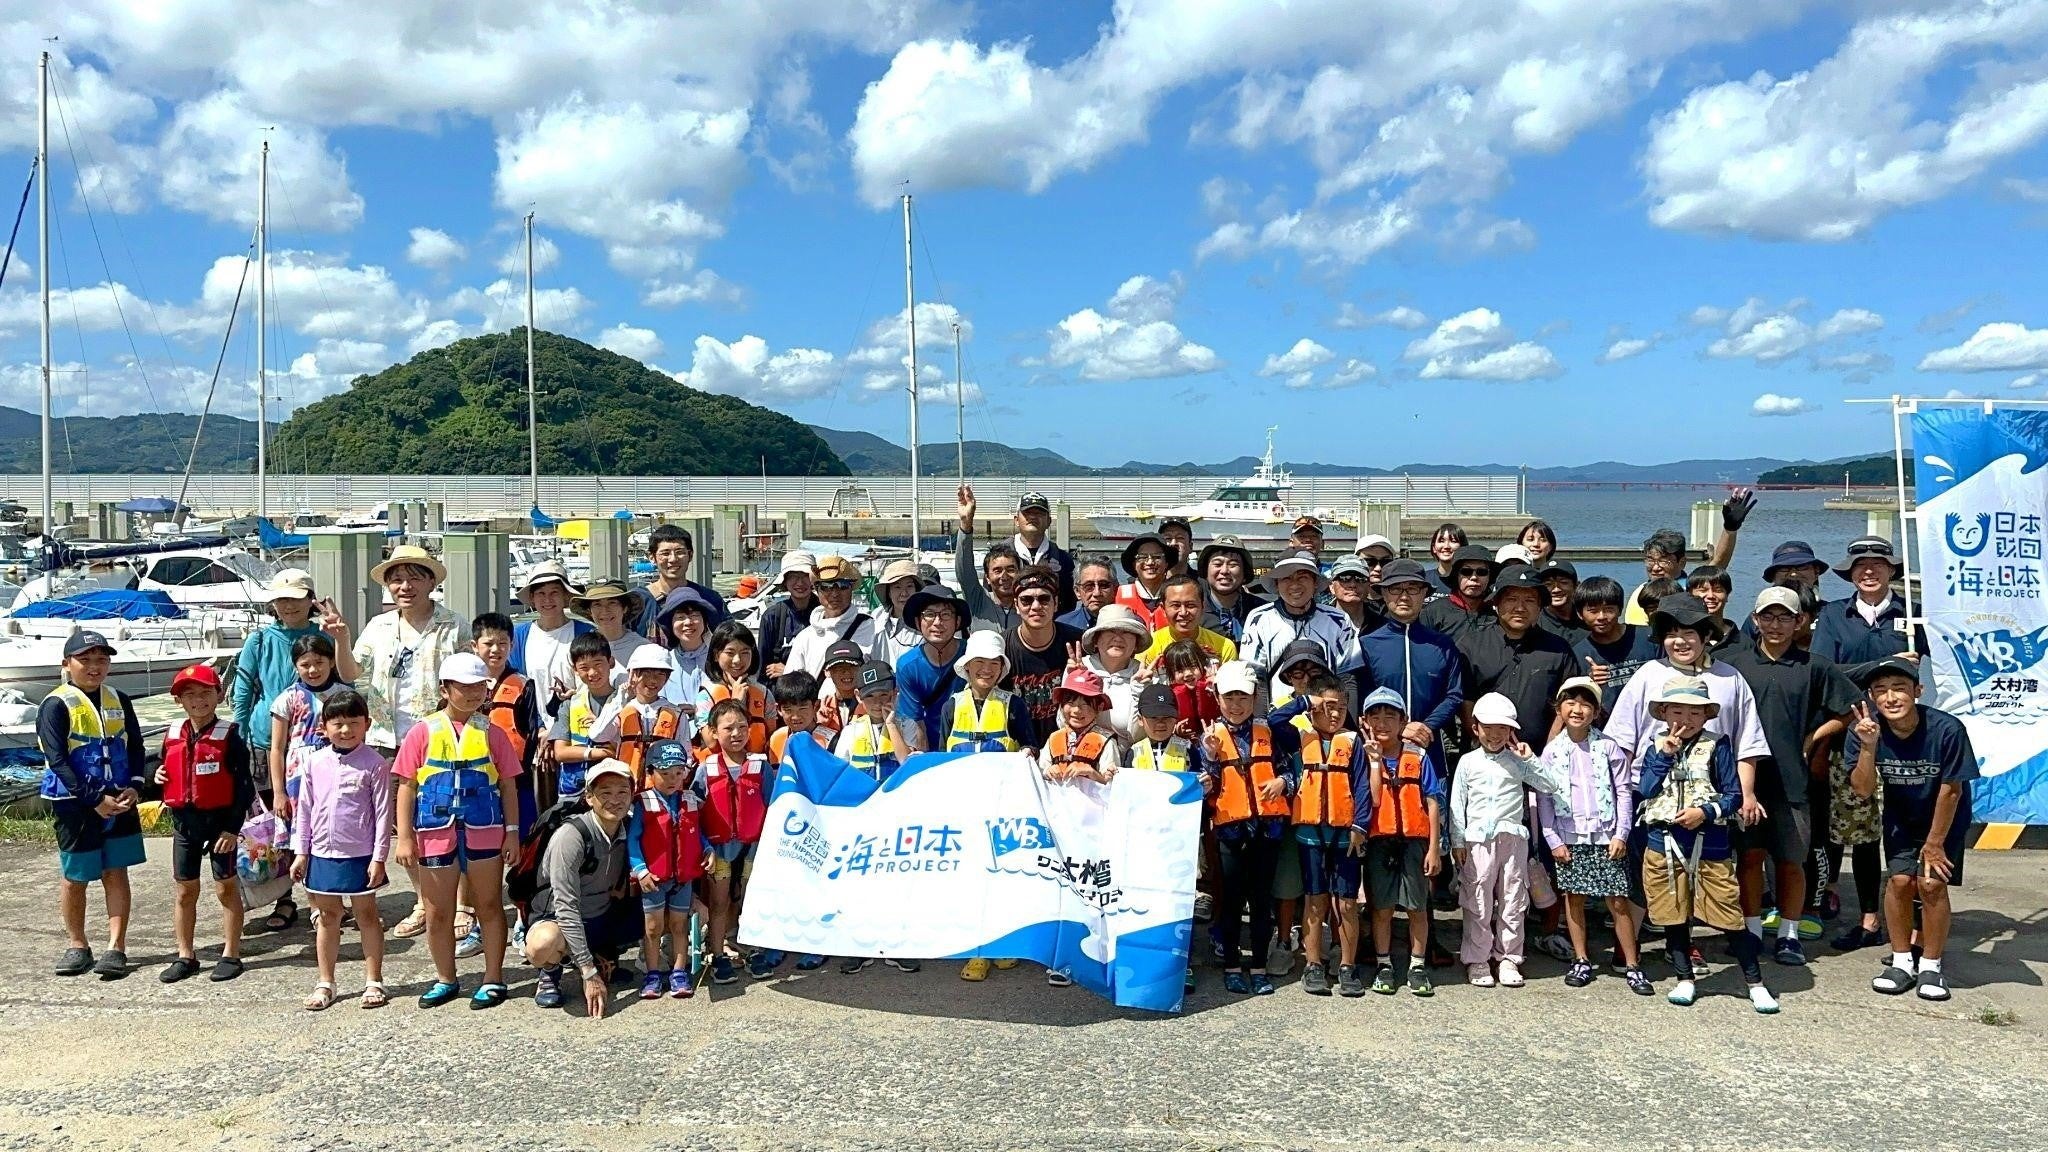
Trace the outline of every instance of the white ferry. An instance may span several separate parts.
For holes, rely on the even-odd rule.
[[[1134,507],[1099,509],[1088,516],[1098,535],[1106,541],[1128,540],[1156,531],[1160,521],[1176,517],[1188,519],[1198,545],[1223,534],[1237,535],[1249,548],[1284,547],[1289,539],[1295,519],[1310,514],[1321,520],[1326,546],[1348,545],[1357,538],[1356,511],[1300,506],[1288,499],[1294,483],[1290,474],[1275,467],[1273,441],[1275,429],[1268,429],[1266,449],[1260,464],[1249,478],[1215,488],[1205,500],[1192,504],[1154,508]]]

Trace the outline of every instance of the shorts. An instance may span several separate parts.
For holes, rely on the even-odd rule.
[[[1299,900],[1305,893],[1305,883],[1302,864],[1299,853],[1284,851],[1278,855],[1270,897],[1276,900]]]
[[[178,808],[171,811],[173,825],[172,848],[172,869],[174,881],[193,882],[199,881],[202,861],[210,858],[212,877],[218,884],[235,880],[240,828],[243,822],[242,815],[232,808],[211,810]],[[223,835],[237,837],[237,846],[224,853],[214,853],[211,846]]]
[[[1426,906],[1429,895],[1423,868],[1429,845],[1427,839],[1385,836],[1369,840],[1365,862],[1365,870],[1372,904],[1375,910],[1417,910]]]
[[[1918,844],[1907,846],[1900,850],[1893,850],[1893,845],[1887,843],[1886,872],[1887,876],[1906,876],[1919,877],[1922,871]],[[1962,881],[1964,867],[1965,841],[1963,837],[1952,835],[1944,846],[1945,852],[1951,862],[1952,870],[1947,885],[1951,887],[1959,886]]]
[[[640,891],[639,896],[642,915],[654,915],[665,911],[689,913],[693,902],[694,892],[693,883],[671,881],[658,884],[654,891]]]
[[[1625,861],[1611,859],[1606,844],[1569,845],[1570,860],[1556,863],[1556,882],[1560,892],[1587,897],[1626,897],[1631,893]]]
[[[1779,864],[1804,863],[1812,844],[1812,817],[1808,804],[1795,804],[1781,800],[1764,802],[1765,818],[1760,823],[1746,828],[1732,827],[1729,832],[1737,853],[1764,852]]]
[[[1848,780],[1852,766],[1844,762],[1837,751],[1831,759],[1828,835],[1833,842],[1846,846],[1880,842],[1882,835],[1882,787],[1868,797],[1858,796]]]
[[[1301,890],[1305,896],[1333,896],[1342,900],[1355,900],[1360,888],[1363,863],[1363,857],[1350,855],[1348,840],[1331,843],[1298,843],[1296,857]]]
[[[138,866],[146,861],[138,814],[132,810],[118,815],[110,821],[76,800],[53,802],[52,813],[64,879],[76,883],[98,882],[105,872]]]
[[[369,878],[372,857],[335,858],[312,855],[308,859],[307,891],[312,894],[345,897],[370,895],[383,885],[370,885]]]
[[[1733,860],[1700,860],[1697,865],[1697,877],[1690,877],[1682,866],[1684,860],[1670,858],[1656,847],[1645,848],[1642,874],[1650,921],[1658,927],[1678,926],[1695,921],[1723,931],[1739,931],[1745,928]]]
[[[707,876],[715,883],[724,883],[736,899],[742,894],[751,875],[757,844],[733,844],[715,845],[706,862]],[[726,852],[736,852],[729,859]]]
[[[471,849],[466,842],[459,840],[451,851],[420,857],[418,867],[425,869],[457,867],[466,874],[469,863],[499,860],[501,853],[499,848],[483,849]]]

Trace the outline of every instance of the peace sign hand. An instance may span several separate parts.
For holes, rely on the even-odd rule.
[[[1066,645],[1067,653],[1067,668],[1077,668],[1083,666],[1083,656],[1080,641],[1071,641]]]
[[[1869,704],[1865,702],[1859,702],[1853,706],[1854,724],[1852,729],[1860,744],[1869,745],[1879,738],[1880,728],[1871,711]]]

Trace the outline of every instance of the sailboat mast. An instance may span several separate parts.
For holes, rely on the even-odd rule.
[[[534,344],[535,309],[534,302],[534,265],[533,232],[534,214],[530,211],[525,218],[526,264],[526,324],[527,396],[529,435],[529,455],[531,508],[540,508],[537,443],[536,394],[536,378]]]
[[[963,486],[966,482],[964,451],[964,409],[961,343],[961,326],[956,321],[952,326],[954,342],[956,373],[956,443],[958,454],[958,473],[959,481]]]
[[[257,228],[257,389],[258,393],[257,468],[257,516],[267,518],[267,269],[267,177],[269,144],[267,140],[262,145],[259,167],[259,210]]]
[[[38,181],[40,341],[42,513],[43,534],[46,540],[55,540],[52,442],[53,367],[51,333],[50,241],[49,187],[50,179],[48,124],[49,52],[40,55],[39,68],[37,171]]]
[[[916,350],[914,274],[912,256],[912,198],[907,192],[902,198],[905,250],[906,306],[906,328],[908,336],[908,356],[910,403],[909,435],[910,471],[910,538],[913,555],[921,550],[919,519],[919,474],[920,470],[918,370]]]

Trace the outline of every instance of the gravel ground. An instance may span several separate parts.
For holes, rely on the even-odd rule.
[[[1871,994],[1872,956],[1825,956],[1805,971],[1766,966],[1785,1008],[1775,1019],[1752,1013],[1731,965],[1715,962],[1704,1000],[1689,1011],[1634,997],[1611,975],[1578,992],[1562,986],[1560,964],[1535,960],[1526,990],[1474,990],[1446,971],[1436,998],[1311,999],[1288,978],[1274,998],[1226,997],[1213,970],[1179,1017],[1123,1012],[1078,989],[1049,990],[1031,965],[968,986],[944,963],[912,976],[878,965],[854,977],[827,970],[644,1005],[622,997],[605,1020],[532,1006],[530,971],[514,969],[515,1000],[484,1014],[458,1003],[424,1013],[411,1002],[431,976],[420,942],[391,942],[392,1007],[358,1010],[359,954],[345,937],[341,1002],[318,1016],[297,1007],[313,980],[308,928],[249,939],[247,974],[230,984],[156,982],[169,953],[167,844],[156,840],[136,882],[140,923],[128,950],[137,970],[123,981],[55,978],[54,854],[48,847],[0,846],[0,1148],[461,1149],[1108,1149],[1611,1148],[1939,1149],[2033,1146],[2048,1123],[2048,930],[2048,853],[1972,853],[1949,966],[1957,996],[1943,1007]],[[395,922],[410,897],[389,895],[384,919]],[[216,926],[202,897],[201,947]]]

